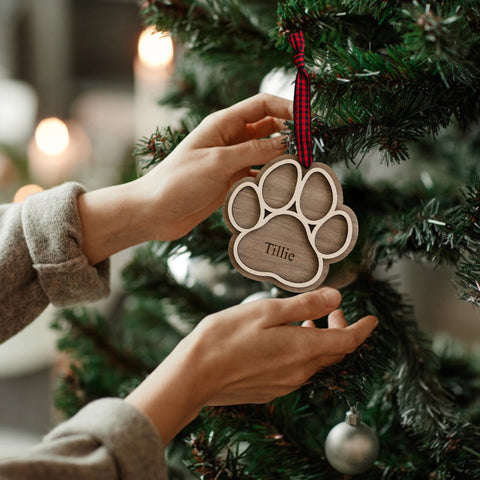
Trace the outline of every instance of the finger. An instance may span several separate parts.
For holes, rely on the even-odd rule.
[[[246,125],[257,123],[266,117],[270,117],[287,120],[293,118],[293,102],[287,99],[267,94],[258,94],[227,108],[208,115],[192,133],[186,137],[182,142],[184,148],[203,148],[235,145],[249,139]]]
[[[324,335],[317,335],[317,339],[313,340],[311,346],[316,349],[318,355],[343,355],[351,353],[367,339],[378,323],[377,318],[371,315],[362,318],[346,328],[337,329],[339,328],[316,330]]]
[[[267,117],[257,122],[246,125],[247,131],[248,139],[253,139],[266,137],[281,130],[285,130],[287,127],[285,123],[285,120],[273,117]]]
[[[293,101],[280,97],[264,93],[261,93],[244,100],[222,111],[230,117],[234,116],[242,120],[245,124],[250,123],[254,123],[268,116],[279,118],[288,119],[293,119]]]
[[[257,140],[257,139],[222,148],[222,165],[230,172],[255,165],[263,165],[285,152],[286,148],[284,135],[271,138]]]
[[[356,322],[350,325],[345,329],[354,335],[359,343],[359,344],[364,342],[376,327],[378,325],[378,321],[377,317],[372,315],[367,316],[362,318]]]
[[[303,327],[310,328],[316,328],[315,323],[311,320],[307,320],[303,322],[302,322],[301,326]]]
[[[338,307],[341,301],[341,295],[339,291],[328,287],[317,290],[301,294],[285,299],[275,299],[270,301],[277,302],[276,309],[277,315],[272,316],[268,319],[271,326],[285,324],[293,322],[302,322],[308,320],[314,320],[322,317],[328,314]]]
[[[348,324],[345,318],[342,310],[336,310],[330,314],[328,318],[328,327],[331,328],[344,328],[348,326]]]

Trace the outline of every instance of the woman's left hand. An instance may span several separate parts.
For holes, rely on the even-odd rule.
[[[167,158],[141,179],[142,189],[150,199],[147,204],[152,207],[150,211],[152,225],[156,227],[155,238],[161,240],[169,240],[181,237],[209,216],[222,205],[229,188],[239,179],[251,175],[251,166],[265,164],[285,152],[284,137],[265,138],[285,128],[285,121],[291,118],[292,101],[266,94],[259,94],[227,108],[209,115],[200,124]]]
[[[144,176],[131,182],[85,193],[78,198],[79,212],[82,224],[82,249],[92,265],[123,249],[150,240],[170,240],[180,238],[209,216],[221,206],[230,187],[241,178],[253,174],[250,167],[265,164],[285,151],[284,138],[280,136],[266,138],[284,128],[284,121],[292,118],[292,101],[266,94],[258,94],[233,106],[209,115],[180,144],[168,157]]]

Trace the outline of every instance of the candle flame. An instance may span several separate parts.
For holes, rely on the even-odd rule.
[[[150,26],[141,33],[138,43],[138,54],[141,61],[148,66],[155,68],[168,66],[172,62],[174,55],[173,43],[171,38],[167,32],[158,32],[154,26]]]
[[[69,133],[66,124],[61,120],[54,117],[43,119],[37,126],[35,133],[35,139],[38,149],[49,155],[57,155],[65,151],[69,144]]]

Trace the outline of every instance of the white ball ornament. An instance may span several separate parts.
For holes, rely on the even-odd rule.
[[[345,421],[336,425],[328,434],[325,443],[325,451],[326,457],[331,466],[341,473],[352,475],[363,473],[371,468],[378,456],[379,448],[379,443],[375,433],[365,423],[361,422],[360,416],[358,410],[352,406],[346,415]]]
[[[261,83],[259,91],[262,93],[267,93],[288,99],[293,101],[294,97],[295,87],[296,69],[289,69],[291,70],[279,69],[274,69],[265,76]]]

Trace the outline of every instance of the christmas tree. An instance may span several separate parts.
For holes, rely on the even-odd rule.
[[[332,427],[343,420],[348,405],[359,405],[363,420],[376,432],[380,446],[377,462],[355,479],[480,479],[480,392],[478,362],[457,345],[434,351],[431,340],[420,331],[413,307],[390,270],[403,258],[433,265],[450,265],[455,272],[452,279],[460,299],[480,307],[480,186],[478,161],[480,153],[480,2],[474,0],[393,2],[361,0],[247,0],[147,0],[140,9],[146,24],[171,33],[183,53],[177,67],[175,87],[164,101],[188,110],[179,130],[163,129],[140,141],[135,153],[146,167],[161,162],[205,115],[258,92],[263,79],[274,72],[288,76],[295,73],[288,36],[301,30],[305,36],[306,64],[311,80],[313,159],[331,166],[340,175],[346,204],[353,208],[359,220],[359,239],[351,255],[330,269],[326,284],[342,285],[343,309],[350,322],[368,313],[379,317],[379,325],[369,341],[341,362],[318,373],[309,386],[265,405],[208,408],[170,444],[171,478],[267,480],[301,480],[348,478],[330,465],[325,454],[325,440]],[[64,332],[59,346],[73,359],[57,390],[57,406],[69,415],[90,401],[103,396],[127,395],[205,315],[252,297],[290,295],[268,284],[245,279],[230,267],[227,248],[230,234],[219,211],[181,240],[140,246],[123,273],[126,294],[121,298],[111,319],[87,309],[65,311],[55,326]],[[389,168],[401,163],[409,165],[404,176],[388,174]],[[341,462],[348,466],[351,454],[333,443]],[[387,173],[380,178],[372,173],[381,163]],[[292,133],[288,148],[296,154]]]

